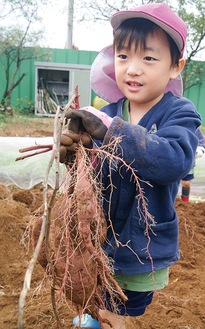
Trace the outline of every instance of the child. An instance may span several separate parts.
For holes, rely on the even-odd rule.
[[[182,179],[181,184],[181,200],[184,202],[189,202],[190,193],[191,185],[191,180],[195,179],[194,178],[194,171],[195,163],[194,166],[188,174],[187,176]],[[201,128],[197,128],[196,133],[196,135],[198,139],[198,144],[195,158],[199,158],[203,156],[205,152],[205,139],[201,130],[199,129]]]
[[[105,145],[110,143],[113,137],[123,137],[117,151],[124,161],[132,166],[141,180],[141,186],[147,201],[147,208],[157,224],[150,227],[148,234],[150,239],[148,250],[148,237],[145,233],[145,222],[141,219],[142,206],[137,198],[138,192],[129,171],[119,165],[119,170],[111,170],[105,161],[103,165],[103,182],[105,189],[103,204],[106,219],[110,216],[113,228],[118,238],[118,247],[109,224],[107,237],[108,243],[104,246],[106,253],[114,260],[115,278],[129,299],[124,305],[119,305],[119,315],[112,313],[112,304],[107,311],[100,311],[102,317],[109,319],[115,329],[125,329],[125,315],[136,316],[142,315],[152,300],[154,290],[163,289],[168,283],[169,267],[179,259],[178,234],[178,220],[174,206],[180,181],[192,168],[198,142],[195,132],[197,128],[201,123],[200,117],[192,103],[188,100],[181,97],[182,90],[180,74],[185,64],[183,56],[187,31],[184,23],[165,3],[153,3],[130,10],[118,12],[111,17],[111,22],[114,34],[113,46],[109,46],[100,52],[93,64],[91,72],[91,85],[98,96],[112,103],[99,110],[89,107],[76,111],[68,110],[65,116],[70,119],[71,125],[63,137],[72,138],[74,133],[70,131],[77,121],[92,137]],[[83,327],[100,328],[98,321],[86,316],[79,326]],[[69,144],[69,151],[75,150],[77,139],[73,138],[73,146]],[[116,187],[111,190],[110,181]],[[78,317],[73,322],[78,325]],[[106,323],[104,329],[110,328]],[[107,301],[109,305],[109,295]]]

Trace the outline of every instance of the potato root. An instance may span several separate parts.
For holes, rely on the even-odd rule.
[[[70,300],[77,311],[79,315],[86,312],[99,319],[103,329],[103,324],[106,320],[100,318],[98,309],[105,309],[102,293],[108,292],[119,301],[126,300],[126,296],[111,275],[112,267],[108,258],[103,251],[102,245],[106,238],[106,224],[101,203],[101,192],[96,179],[90,158],[81,143],[79,146],[73,165],[69,168],[69,173],[71,177],[69,188],[58,200],[52,210],[51,214],[49,236],[48,241],[43,243],[38,259],[40,263],[47,271],[50,277],[54,275],[54,281],[57,285],[59,294],[58,301],[61,299],[62,294],[65,294],[66,298]],[[40,220],[37,220],[33,228],[33,241],[36,246],[38,234],[40,230]]]

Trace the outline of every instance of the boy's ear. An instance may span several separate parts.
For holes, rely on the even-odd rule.
[[[179,64],[172,67],[172,71],[170,79],[176,79],[177,77],[182,71],[184,67],[186,62],[184,58],[182,58],[179,60]]]

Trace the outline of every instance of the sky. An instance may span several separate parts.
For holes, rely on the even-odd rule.
[[[68,0],[50,0],[49,5],[46,6],[45,15],[42,15],[43,20],[43,24],[45,27],[45,40],[43,46],[47,47],[56,48],[65,48],[66,44],[67,34],[67,16]],[[103,48],[111,44],[113,38],[112,29],[108,20],[103,23],[96,23],[93,21],[87,22],[83,22],[79,23],[75,17],[75,11],[74,13],[73,38],[73,44],[80,50],[90,50],[99,51]],[[195,56],[195,60],[204,60],[205,50],[203,50]],[[74,0],[76,5],[78,2],[78,0]],[[99,0],[99,2],[102,1],[104,2],[104,0]]]
[[[110,25],[109,21],[99,24],[93,22],[89,23],[83,22],[79,23],[74,18],[73,35],[73,44],[81,50],[93,50],[98,51],[108,45],[112,43],[112,29]],[[46,9],[46,15],[43,16],[43,20],[42,22],[45,27],[45,45],[54,48],[64,48],[66,43],[67,35],[67,10],[62,11],[62,8],[55,8],[52,6]]]
[[[38,22],[37,29],[43,27],[44,31],[44,40],[42,40],[41,45],[43,47],[58,48],[62,49],[66,47],[67,35],[67,27],[68,5],[69,0],[49,0],[49,6],[48,4],[40,9],[39,13],[42,18],[42,22],[40,26]],[[99,51],[106,46],[112,44],[113,35],[111,26],[109,21],[105,21],[100,23],[95,23],[93,19],[88,22],[83,21],[79,22],[76,18],[77,14],[79,19],[80,14],[85,14],[86,12],[82,13],[78,4],[78,14],[76,9],[79,0],[74,0],[75,2],[74,20],[73,29],[73,44],[80,50],[90,50]],[[5,25],[11,25],[11,21],[17,23],[17,20],[20,20],[20,26],[22,22],[21,16],[17,18],[15,15],[12,20],[10,16],[8,17],[9,21],[4,22]],[[198,53],[195,59],[204,60],[205,56],[205,50],[200,53]],[[104,0],[96,0],[100,3],[102,1],[104,4]],[[1,20],[1,25],[3,22]]]
[[[42,28],[44,32],[44,40],[41,40],[40,45],[44,47],[57,48],[65,49],[67,38],[68,4],[69,0],[49,0],[49,4],[40,6],[38,14],[41,18],[41,23],[37,22],[32,25],[33,29],[38,30]],[[96,23],[92,20],[88,22],[83,21],[79,23],[79,18],[77,21],[75,12],[74,10],[73,31],[73,44],[80,50],[93,50],[98,51],[112,43],[113,38],[111,25],[108,20],[103,23]],[[21,15],[16,15],[15,13],[4,16],[1,12],[3,19],[1,19],[1,25],[6,26],[14,25],[23,28],[27,26],[28,22],[23,19]],[[4,10],[3,14],[9,11],[1,7],[1,0],[0,1],[0,10]],[[79,10],[78,17],[81,13]],[[74,0],[77,2],[81,0]],[[103,1],[105,0],[98,0]]]

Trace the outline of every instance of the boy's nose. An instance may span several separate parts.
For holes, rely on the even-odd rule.
[[[141,65],[136,61],[132,63],[131,62],[127,70],[127,74],[131,76],[137,76],[135,75],[139,76],[142,75],[143,72],[142,71]]]

